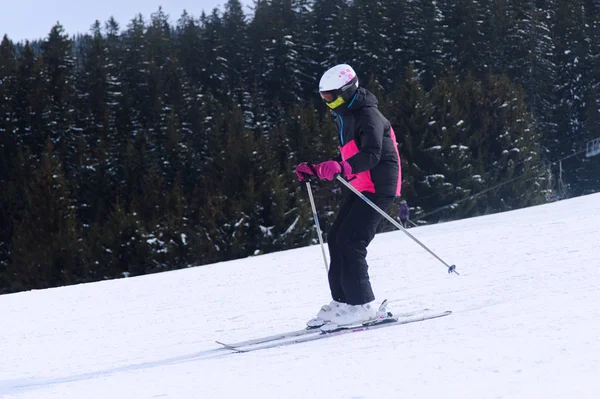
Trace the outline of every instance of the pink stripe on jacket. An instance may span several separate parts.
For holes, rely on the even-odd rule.
[[[346,176],[351,185],[359,191],[362,192],[376,193],[375,186],[371,178],[371,174],[369,170]],[[340,148],[342,160],[347,160],[359,152],[359,150],[354,139]],[[396,145],[395,150],[397,155],[398,163],[398,172],[396,190],[396,197],[400,196],[401,192],[401,177],[402,179],[400,156]],[[396,137],[393,129],[390,125],[390,136],[393,142],[396,143]]]

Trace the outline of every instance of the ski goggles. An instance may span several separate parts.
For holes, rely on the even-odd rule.
[[[325,101],[329,108],[334,109],[345,102],[345,101],[342,96],[340,90],[333,90],[331,91],[319,92],[321,98]]]
[[[330,103],[336,100],[336,99],[339,95],[339,94],[338,90],[333,90],[331,91],[319,92],[319,93],[321,97],[326,103]]]

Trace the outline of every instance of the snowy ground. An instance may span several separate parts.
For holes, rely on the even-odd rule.
[[[440,319],[244,354],[217,354],[215,340],[236,341],[299,328],[329,299],[320,247],[316,246],[179,271],[141,277],[0,296],[0,398],[72,398],[76,399],[137,398],[481,398],[599,398],[600,390],[600,195],[589,196],[507,213],[412,229],[412,233],[449,263],[456,263],[460,276],[446,274],[446,268],[400,232],[377,235],[369,250],[371,274],[378,299],[389,298],[392,310],[401,311],[424,308],[453,310],[453,315]]]

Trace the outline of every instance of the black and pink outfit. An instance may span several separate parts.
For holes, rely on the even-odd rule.
[[[352,168],[352,173],[346,176],[348,182],[383,210],[387,210],[395,197],[400,195],[401,185],[401,175],[400,158],[395,135],[390,123],[378,110],[376,97],[366,89],[359,88],[348,104],[343,104],[332,112],[337,124],[340,143],[341,159],[348,162]],[[353,305],[362,305],[375,299],[370,283],[366,259],[367,247],[374,237],[382,216],[359,197],[348,191],[334,222],[328,233],[328,244],[330,255],[329,283],[333,300]]]

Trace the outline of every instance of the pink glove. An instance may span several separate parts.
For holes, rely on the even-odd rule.
[[[349,163],[345,161],[339,162],[331,160],[314,165],[315,170],[317,175],[320,179],[329,181],[333,180],[336,174],[342,174],[344,177],[352,173],[352,169]]]
[[[313,169],[307,162],[303,162],[296,166],[296,174],[299,181],[303,181],[310,177],[310,176],[315,174],[314,173]]]

